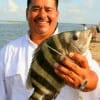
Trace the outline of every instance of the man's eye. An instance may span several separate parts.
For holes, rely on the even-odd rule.
[[[48,12],[54,11],[51,9],[46,9],[47,13]]]
[[[39,11],[41,9],[32,7],[31,10],[34,11]]]
[[[47,9],[45,10],[47,13],[51,13],[57,10],[54,9]]]

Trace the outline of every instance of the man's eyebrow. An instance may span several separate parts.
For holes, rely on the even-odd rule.
[[[36,5],[32,5],[33,8],[40,8],[40,6]]]
[[[37,5],[32,5],[32,8],[41,8],[41,6]],[[53,7],[47,6],[46,6],[43,8],[53,9]]]

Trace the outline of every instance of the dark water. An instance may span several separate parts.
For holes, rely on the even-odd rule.
[[[6,44],[10,41],[19,37],[26,33],[26,32],[28,29],[27,24],[24,22],[15,22],[17,23],[9,22],[3,22],[5,23],[0,23],[0,48]]]
[[[3,21],[5,22],[0,22],[0,49],[2,47],[10,41],[19,37],[23,35],[24,33],[25,35],[28,29],[28,26],[26,22],[11,22]],[[64,23],[60,23],[59,26],[59,32],[63,31],[78,30],[79,30],[83,28],[80,24],[76,24]]]

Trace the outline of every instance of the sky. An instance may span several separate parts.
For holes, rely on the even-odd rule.
[[[81,23],[92,24],[96,24],[100,23],[100,0],[59,0],[59,12],[60,10],[59,22],[70,23]],[[22,21],[26,21],[25,13],[27,2],[27,0],[1,0],[0,3],[0,20],[7,20]]]

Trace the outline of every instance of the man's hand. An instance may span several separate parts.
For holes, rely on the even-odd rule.
[[[74,88],[78,88],[84,81],[85,80],[87,80],[87,83],[85,87],[82,91],[90,91],[96,88],[97,83],[98,79],[98,78],[95,72],[92,71],[89,67],[87,59],[83,56],[77,53],[71,53],[69,54],[70,58],[65,56],[61,56],[60,59],[60,63],[55,63],[54,65],[56,74],[62,78],[66,83],[67,84],[72,87]]]

